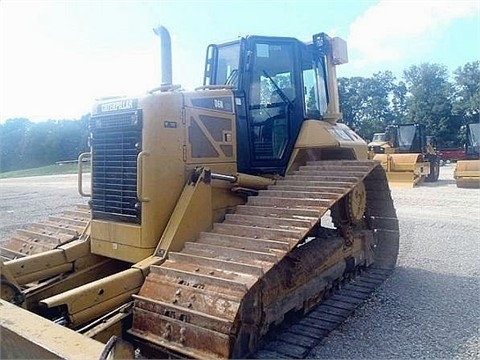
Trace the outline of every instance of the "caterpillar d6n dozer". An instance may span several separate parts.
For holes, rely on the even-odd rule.
[[[388,127],[385,132],[384,138],[382,143],[369,144],[369,157],[380,162],[386,171],[389,184],[393,187],[413,187],[419,184],[423,181],[432,182],[436,182],[439,176],[440,160],[436,152],[434,145],[428,142],[425,133],[425,126],[420,124],[395,124]]]
[[[472,123],[467,126],[467,140],[465,146],[465,156],[466,160],[457,161],[454,173],[454,177],[458,188],[480,188],[480,123]]]
[[[397,260],[399,236],[398,223],[384,169],[378,162],[367,159],[367,143],[340,122],[335,66],[347,62],[345,41],[319,33],[308,44],[289,37],[248,36],[228,43],[208,46],[203,87],[184,92],[171,82],[170,39],[165,27],[155,29],[162,39],[162,85],[142,96],[102,100],[94,105],[91,118],[91,153],[80,155],[79,192],[90,197],[89,208],[83,207],[18,232],[2,249],[6,261],[2,262],[2,357],[72,357],[98,354],[105,358],[111,349],[116,357],[134,356],[132,349],[140,349],[142,355],[217,358],[252,356],[262,346],[266,334],[288,315],[305,313],[321,302],[321,317],[316,331],[325,334],[391,272]],[[85,194],[82,182],[83,158],[91,157],[91,194]],[[363,281],[325,300],[337,287],[362,270]],[[312,326],[298,325],[292,332],[312,336]]]

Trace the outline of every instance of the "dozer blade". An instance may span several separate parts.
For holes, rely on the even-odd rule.
[[[412,153],[408,154],[376,154],[374,160],[379,161],[385,170],[387,175],[388,182],[391,187],[408,188],[412,188],[421,183],[430,173],[430,163],[425,161],[424,160],[423,155]]]
[[[0,299],[0,329],[2,346],[0,346],[0,359],[7,359],[99,359],[104,349],[104,344],[77,333],[68,328],[56,324],[40,316]]]
[[[256,351],[261,340],[271,325],[282,323],[284,315],[292,311],[306,311],[322,300],[325,292],[348,272],[359,266],[374,266],[389,272],[394,268],[398,252],[398,223],[384,171],[376,161],[323,161],[309,163],[248,200],[246,205],[238,206],[235,214],[227,215],[223,223],[215,224],[211,231],[202,233],[196,241],[187,243],[182,251],[169,253],[168,260],[159,266],[152,266],[145,282],[135,299],[133,325],[129,332],[144,346],[150,346],[152,351],[161,347],[167,352],[195,358],[247,357]],[[363,197],[366,202],[366,209],[354,224],[345,225],[340,209],[353,213]],[[321,217],[332,208],[332,219],[339,229],[328,229],[321,226]],[[339,206],[352,198],[348,207]]]
[[[16,230],[9,241],[0,248],[0,255],[5,260],[12,260],[44,252],[50,250],[74,240],[78,239],[85,230],[88,225],[90,218],[90,211],[87,205],[77,205],[75,209],[66,211],[58,216],[51,216],[48,220],[41,223],[36,223],[28,225],[25,229],[20,229]]]
[[[456,166],[454,172],[454,177],[456,182],[456,186],[460,188],[480,188],[480,160],[464,160],[460,161],[457,161]]]

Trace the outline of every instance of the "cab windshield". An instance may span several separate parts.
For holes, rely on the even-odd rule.
[[[385,133],[375,133],[373,137],[372,141],[375,142],[385,141]]]
[[[480,124],[478,123],[474,123],[476,124],[469,124],[470,131],[469,132],[469,143],[474,147],[479,147],[480,145]]]

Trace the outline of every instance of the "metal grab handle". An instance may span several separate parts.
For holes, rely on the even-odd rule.
[[[81,153],[78,158],[78,193],[83,197],[91,197],[91,194],[85,193],[83,190],[83,160],[87,158],[91,158],[91,153],[89,152],[84,152],[86,153]]]
[[[137,156],[137,197],[140,202],[147,202],[151,200],[147,197],[143,197],[143,158],[150,155],[149,154],[149,153],[145,151],[141,151]]]
[[[158,87],[152,89],[147,92],[149,93],[153,93],[157,91],[165,92],[166,91],[174,91],[180,89],[181,89],[181,85],[175,85],[169,84],[167,85],[162,85]]]
[[[232,89],[235,87],[231,85],[204,85],[202,86],[197,87],[193,90],[197,91],[202,90],[208,90],[225,89]]]

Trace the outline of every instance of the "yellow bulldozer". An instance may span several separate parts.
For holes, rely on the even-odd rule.
[[[480,188],[480,123],[472,123],[467,125],[467,139],[465,145],[465,160],[458,160],[454,171],[454,177],[458,188]]]
[[[87,204],[16,232],[11,239],[3,242],[1,267],[2,299],[0,304],[1,358],[12,358],[124,358],[140,356],[209,358],[250,357],[259,349],[270,329],[281,323],[288,314],[306,313],[319,304],[327,307],[329,294],[361,271],[365,276],[358,292],[344,290],[337,301],[344,308],[358,301],[358,296],[382,281],[395,267],[399,243],[398,223],[384,168],[377,161],[367,160],[367,144],[340,120],[335,66],[347,62],[346,42],[319,32],[307,43],[288,37],[247,36],[227,43],[208,45],[203,85],[193,91],[184,91],[172,83],[170,37],[165,27],[155,28],[162,42],[162,85],[140,96],[99,100],[93,107],[90,125],[91,153],[79,155],[79,192],[89,199]],[[91,158],[91,191],[86,191],[83,182],[84,159]],[[330,320],[342,317],[326,313]]]
[[[385,133],[375,133],[376,137],[368,145],[368,154],[369,158],[380,162],[386,171],[390,186],[395,187],[413,187],[424,181],[431,182],[435,182],[439,179],[440,163],[440,159],[436,151],[434,139],[425,135],[425,125],[415,123],[413,124],[394,124],[387,127]]]

